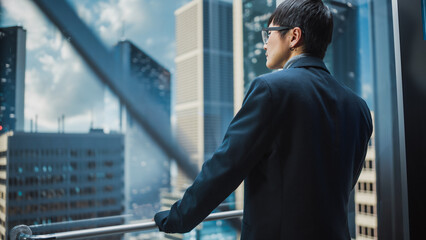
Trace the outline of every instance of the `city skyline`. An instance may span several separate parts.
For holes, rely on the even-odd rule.
[[[39,132],[58,132],[58,118],[65,114],[65,132],[87,132],[91,126],[105,129],[106,132],[119,130],[119,123],[118,114],[110,114],[119,111],[119,105],[116,97],[112,94],[105,93],[103,85],[85,64],[68,42],[53,25],[49,22],[32,2],[27,0],[2,1],[3,8],[1,26],[21,25],[27,32],[27,58],[25,104],[25,131],[30,131],[30,121],[35,119],[37,114]],[[175,50],[174,29],[174,10],[190,0],[170,1],[134,1],[130,0],[104,1],[79,1],[69,0],[70,5],[76,10],[79,17],[88,24],[110,50],[116,43],[124,38],[133,41],[135,45],[147,52],[154,59],[170,70],[173,82],[174,78],[174,54]],[[125,16],[122,21],[118,20],[120,15]],[[105,35],[105,28],[112,31]],[[28,9],[25,13],[20,9]],[[160,26],[151,23],[158,22]]]
[[[71,230],[72,226],[62,225],[52,226],[51,223],[72,221],[76,220],[120,215],[124,213],[124,136],[120,134],[105,134],[95,130],[88,133],[82,134],[8,132],[0,136],[0,171],[2,178],[0,185],[0,204],[1,214],[0,237],[5,240],[9,235],[9,230],[20,224],[33,225],[47,225],[51,228],[40,228],[37,232]],[[87,225],[98,226],[112,224],[121,224],[125,221],[122,217],[109,222],[98,221]],[[120,237],[113,237],[109,239],[120,239]]]
[[[119,118],[120,104],[114,93],[104,86],[72,47],[68,39],[64,38],[52,23],[45,19],[35,5],[28,0],[2,1],[0,27],[21,26],[27,33],[27,59],[25,99],[25,132],[36,129],[29,124],[37,119],[39,133],[54,133],[62,131],[63,121],[59,120],[65,115],[65,133],[87,133],[90,128],[102,129],[107,133],[122,132]],[[152,58],[170,71],[171,88],[176,90],[176,43],[174,21],[172,26],[170,18],[175,18],[174,11],[191,0],[168,1],[102,0],[98,1],[82,0],[65,0],[73,7],[80,18],[91,28],[108,48],[112,51],[115,44],[124,41],[130,41]],[[324,60],[332,73],[335,68],[344,69],[338,79],[346,79],[353,80],[343,83],[357,90],[357,94],[366,100],[370,108],[374,109],[375,94],[373,86],[377,72],[371,35],[364,33],[374,31],[370,17],[371,3],[367,1],[359,1],[352,7],[347,6],[353,18],[347,17],[346,12],[338,7],[331,9],[338,19],[335,24],[338,28],[336,34],[344,44],[329,48],[329,57]],[[253,69],[261,66],[265,60],[262,47],[252,44],[255,46],[245,46],[243,64],[252,67],[250,75],[243,75],[243,84],[247,87],[259,71]],[[245,25],[244,44],[251,34],[257,34],[255,28],[249,35],[247,29],[267,20],[266,12],[260,17],[245,15],[244,21]],[[362,213],[361,220],[365,219],[365,215],[377,218],[378,206],[365,202],[355,205],[356,214]],[[354,229],[365,237],[372,234],[377,238],[378,230],[376,221],[374,224],[361,224],[363,229]],[[366,163],[371,173],[376,171],[375,157],[371,167]],[[154,211],[142,207],[140,216]],[[355,42],[356,48],[342,51],[352,45],[351,41]],[[23,16],[22,8],[29,9],[27,16]],[[252,2],[247,0],[225,1],[247,3]],[[276,1],[265,0],[268,4],[269,10],[275,8],[268,3]],[[345,56],[345,61],[339,61],[337,55]],[[222,139],[215,134],[214,142]],[[176,121],[176,115],[171,115],[171,121]],[[376,186],[374,181],[374,190],[371,194],[376,195]],[[348,63],[347,59],[353,59],[352,65]],[[234,93],[234,98],[244,97]],[[172,112],[176,102],[171,105]],[[235,110],[240,105],[234,104]],[[346,68],[338,66],[345,64]],[[270,72],[265,66],[265,72]],[[352,24],[357,28],[351,29]]]
[[[65,132],[85,132],[92,126],[105,129],[106,132],[119,130],[119,119],[111,116],[117,116],[110,113],[120,111],[116,96],[104,92],[104,87],[85,64],[68,42],[59,32],[40,12],[31,1],[27,0],[2,1],[3,8],[1,26],[21,25],[28,33],[26,81],[25,118],[24,127],[25,131],[30,131],[32,119],[34,123],[37,115],[38,131],[56,132],[58,128],[57,119],[65,115]],[[107,46],[111,47],[120,40],[129,39],[153,58],[170,70],[173,83],[175,79],[175,51],[174,18],[173,11],[190,0],[170,1],[143,1],[121,0],[82,1],[68,0],[82,20],[88,24]],[[364,81],[360,87],[360,93],[372,107],[372,84],[368,72],[362,71]],[[359,23],[365,26],[369,24],[362,17]],[[359,10],[361,15],[365,16],[365,6]],[[359,54],[365,55],[368,48],[360,50]],[[254,76],[249,75],[249,79],[244,81],[246,86]],[[367,69],[368,65],[363,61],[363,69]],[[19,9],[30,9],[25,13]],[[151,23],[158,22],[161,27]],[[265,60],[258,60],[254,65]],[[259,47],[260,52],[264,51]]]

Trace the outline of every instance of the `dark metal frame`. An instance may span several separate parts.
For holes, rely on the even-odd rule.
[[[378,218],[378,235],[379,239],[400,239],[409,240],[408,227],[407,194],[405,163],[405,141],[403,111],[402,105],[401,86],[399,44],[399,30],[397,26],[396,13],[394,8],[390,9],[390,0],[379,0],[373,2],[372,16],[373,18],[373,54],[375,86],[375,126],[376,148],[377,184]]]
[[[425,159],[426,153],[426,113],[424,105],[426,101],[426,86],[425,82],[426,70],[425,66],[426,58],[426,42],[423,37],[422,9],[421,0],[392,0],[392,6],[394,29],[395,62],[397,91],[397,116],[399,135],[399,162],[394,163],[394,204],[392,210],[401,214],[395,216],[394,224],[387,229],[395,226],[399,231],[394,239],[423,239],[426,234],[426,229],[424,225],[424,215],[426,211],[426,177],[425,173],[426,169]]]

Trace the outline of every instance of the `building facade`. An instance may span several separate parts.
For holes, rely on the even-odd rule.
[[[0,134],[14,130],[23,131],[24,127],[24,112],[25,70],[26,48],[26,31],[21,27],[7,27],[5,28],[0,28]]]
[[[205,160],[209,159],[222,141],[226,130],[233,116],[234,109],[233,102],[233,47],[232,4],[226,1],[212,0],[193,0],[175,11],[176,23],[176,68],[175,105],[174,109],[176,121],[174,133],[178,141],[186,150],[193,164],[200,168]],[[217,237],[230,238],[235,237],[235,232],[225,223],[218,227],[219,222],[203,223],[202,228],[190,233],[202,237],[217,233]],[[172,183],[175,196],[181,196],[183,192],[191,182],[179,168]],[[234,202],[232,194],[227,203]]]
[[[176,10],[176,47],[177,53],[176,60],[176,103],[175,107],[176,119],[176,136],[179,142],[183,144],[189,154],[193,164],[201,167],[202,163],[212,155],[221,142],[225,132],[233,116],[233,72],[232,65],[233,61],[232,42],[232,5],[222,1],[209,1],[195,0]],[[185,175],[178,173],[179,177]]]
[[[122,134],[106,134],[98,132],[82,134],[34,133],[14,132],[9,132],[0,136],[0,230],[1,239],[7,239],[8,233],[14,226],[24,224],[32,227],[33,233],[40,234],[92,227],[123,223],[122,218],[109,219],[104,217],[121,215],[124,210],[124,140]],[[96,218],[98,220],[79,225],[79,220]],[[121,239],[120,236],[107,239]],[[57,224],[61,222],[66,222],[66,224]]]
[[[365,240],[378,239],[377,199],[376,170],[376,161],[375,138],[374,130],[369,144],[363,168],[355,188],[355,206],[356,240]],[[374,123],[374,114],[372,111],[371,113]]]
[[[160,189],[170,187],[170,159],[155,143],[144,129],[135,123],[124,107],[120,105],[120,122],[121,130],[125,132],[125,142],[126,148],[125,157],[126,161],[125,165],[126,173],[126,208],[128,213],[135,214],[138,219],[150,219],[154,213],[160,209]],[[146,104],[141,97],[142,94],[149,94],[149,98],[164,112],[167,119],[163,122],[162,127],[163,131],[171,132],[170,110],[171,106],[171,73],[154,59],[139,48],[129,40],[125,40],[117,43],[114,49],[115,54],[120,64],[121,84],[127,86],[127,93],[133,98],[137,99],[140,104]]]

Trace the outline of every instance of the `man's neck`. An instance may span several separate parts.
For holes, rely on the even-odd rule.
[[[290,68],[293,63],[299,59],[305,57],[309,55],[305,53],[300,53],[302,54],[298,54],[291,57],[286,63],[283,68],[283,69],[287,69]]]

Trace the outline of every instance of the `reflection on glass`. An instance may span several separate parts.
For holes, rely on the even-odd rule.
[[[181,189],[188,185],[181,171],[174,175],[170,171],[171,161],[129,114],[111,90],[101,83],[58,30],[49,22],[32,2],[27,0],[1,1],[0,58],[0,203],[0,233],[5,240],[9,229],[18,224],[37,225],[37,233],[62,231],[87,227],[127,223],[151,218],[156,211],[167,208],[182,195]],[[221,141],[225,130],[234,113],[233,102],[241,96],[233,96],[232,40],[232,8],[228,1],[195,1],[206,5],[197,9],[193,1],[111,1],[67,0],[77,14],[113,53],[121,74],[117,81],[130,87],[127,93],[138,100],[143,88],[168,115],[166,131],[173,129],[174,134],[189,153],[194,164],[199,165],[212,154]],[[353,1],[326,1],[334,16],[334,39],[324,60],[334,76],[365,99],[374,115],[373,74],[376,69],[373,59],[372,0],[357,0]],[[242,0],[233,2],[242,5],[242,32],[244,89],[248,88],[254,77],[270,71],[265,67],[265,59],[260,30],[266,23],[276,4],[274,0]],[[377,208],[375,174],[376,167],[375,141],[373,136],[367,155],[364,169],[356,186],[350,212],[351,235],[359,239],[377,239]],[[204,224],[189,234],[172,237],[179,238],[219,239],[235,239],[237,233],[228,221],[216,221]],[[153,232],[111,237],[111,239],[160,239],[167,236]],[[237,196],[233,193],[222,206],[234,210]],[[426,40],[426,3],[422,0],[424,35]],[[91,222],[80,222],[85,219],[95,219]],[[176,10],[185,5],[186,11]],[[54,225],[64,221],[66,225]],[[195,16],[204,16],[202,21]]]
[[[260,33],[262,28],[266,27],[269,18],[276,6],[276,0],[264,0],[260,1],[248,0],[242,0],[243,19],[244,59],[244,92],[248,89],[251,83],[256,77],[265,73],[270,72],[270,70],[266,68],[266,61],[265,52],[263,48],[263,41]]]
[[[2,136],[1,172],[10,178],[2,178],[1,184],[11,183],[1,196],[7,201],[19,202],[19,206],[1,207],[8,218],[2,218],[3,229],[8,230],[17,224],[44,225],[36,233],[61,231],[81,228],[124,223],[124,217],[105,220],[106,216],[120,216],[127,211],[138,219],[151,218],[154,212],[159,210],[159,189],[169,187],[169,160],[165,155],[127,114],[116,98],[92,73],[71,47],[68,39],[64,39],[59,32],[29,0],[2,2],[2,26],[23,25],[12,29],[17,29],[18,34],[1,34],[1,41],[7,41],[11,44],[1,44],[2,50],[1,61],[18,62],[17,66],[8,65],[8,72],[2,70],[2,81],[9,85],[2,85],[2,95],[12,99],[8,105],[2,103],[2,116],[7,111],[11,124],[4,127],[2,133],[12,130],[26,131],[26,133],[10,132]],[[132,43],[129,51],[122,51],[120,62],[126,75],[121,78],[125,85],[127,75],[140,81],[130,94],[141,94],[138,89],[145,88],[170,116],[170,73]],[[130,10],[137,10],[132,16],[137,20],[142,10],[150,7],[151,3],[137,3],[138,8],[126,2],[80,1],[74,5],[80,17],[89,20],[87,13],[111,23],[111,19],[102,18],[119,4],[128,18]],[[148,50],[162,49],[161,55],[155,54],[162,61],[173,62],[173,31],[169,31],[167,37],[150,34],[158,40],[146,39],[145,43],[151,46]],[[126,24],[129,30],[126,35],[133,35],[139,43],[141,34],[131,26],[142,25],[138,21]],[[31,147],[15,154],[20,157],[15,158],[13,147],[21,146],[24,141]],[[74,224],[83,219],[97,219],[89,223]],[[53,228],[53,223],[65,221],[70,223]],[[169,6],[170,19],[177,5],[173,4]],[[130,41],[121,41],[116,44],[116,50]],[[162,24],[164,29],[173,28],[173,22],[169,24]],[[117,156],[110,153],[117,147],[121,150]],[[20,165],[14,164],[22,158],[26,161]],[[104,143],[118,136],[120,140]],[[25,129],[24,124],[24,95],[25,99]],[[81,9],[85,4],[90,7]],[[11,95],[16,93],[19,98]],[[25,32],[28,38],[25,42]]]
[[[133,213],[140,219],[150,219],[160,208],[160,189],[169,187],[170,182],[169,171],[170,167],[168,157],[159,149],[146,132],[146,131],[134,122],[131,115],[126,113],[124,106],[120,106],[120,117],[120,127],[125,128],[126,158],[126,208],[128,213]],[[171,105],[170,98],[170,72],[158,63],[151,57],[128,40],[118,42],[114,49],[115,54],[121,67],[121,84],[126,85],[130,85],[133,89],[142,88],[159,104],[167,114],[165,115],[170,119],[170,109]],[[126,94],[133,94],[139,103],[144,101],[140,99],[141,91],[130,91]],[[166,126],[162,126],[165,131],[170,131],[170,121],[169,119]]]
[[[359,0],[357,1],[325,1],[332,12],[334,22],[333,39],[331,44],[324,59],[329,69],[336,78],[351,89],[365,100],[372,111],[372,115],[374,118],[373,86],[372,45],[371,40],[373,36],[371,23],[372,19],[371,13],[372,1],[366,0]],[[353,192],[350,197],[349,208],[348,221],[351,237],[359,239],[377,239],[377,206],[375,161],[376,157],[375,152],[375,141],[373,132],[366,158],[366,163]]]

